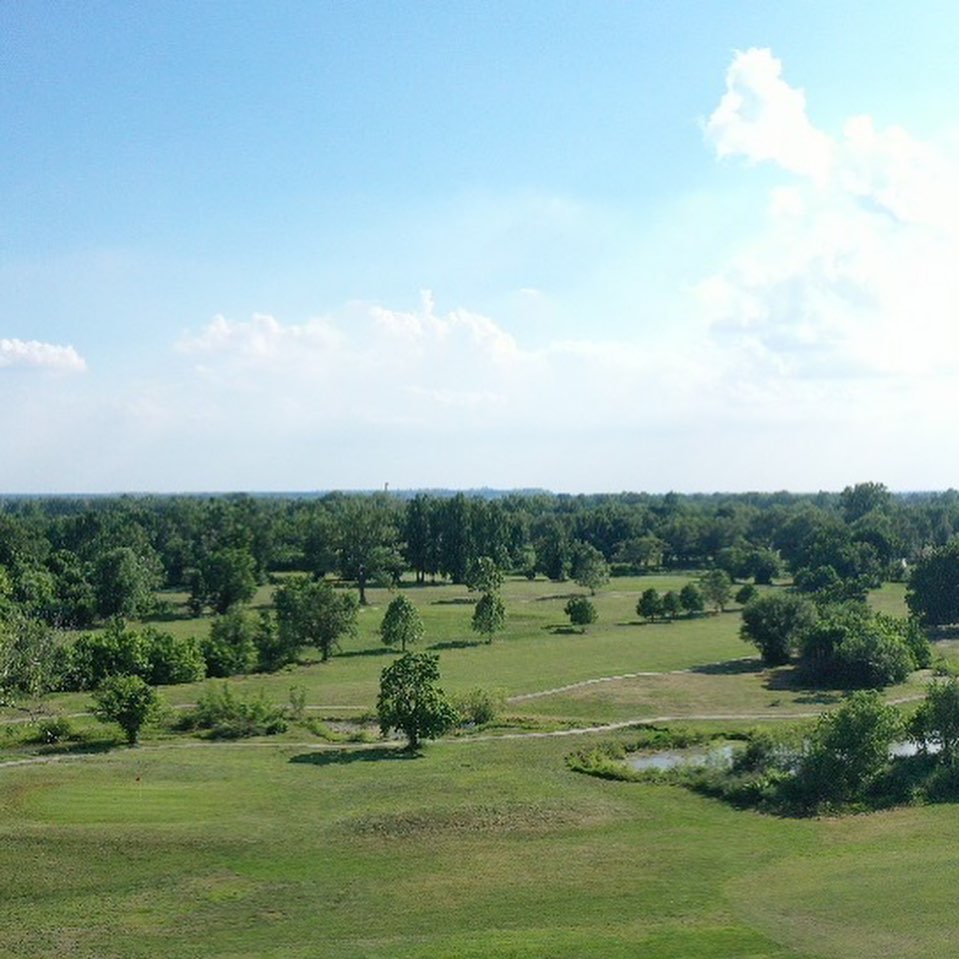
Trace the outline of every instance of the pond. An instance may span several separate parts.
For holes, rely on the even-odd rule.
[[[629,754],[625,761],[633,769],[639,771],[665,771],[680,768],[692,768],[710,766],[726,767],[730,766],[735,753],[743,748],[743,744],[734,742],[720,742],[685,748],[669,749]],[[907,757],[917,755],[920,750],[914,741],[901,741],[890,746],[890,758]],[[936,743],[930,743],[926,750],[930,755],[939,752],[940,746]]]
[[[691,747],[671,749],[631,754],[626,759],[626,763],[633,769],[639,771],[663,771],[683,767],[701,767],[709,765],[728,766],[737,748],[741,748],[741,744],[729,742],[720,742]]]

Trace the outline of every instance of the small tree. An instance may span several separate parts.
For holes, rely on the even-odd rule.
[[[96,718],[102,722],[116,722],[123,730],[130,745],[137,744],[141,727],[157,714],[159,707],[159,699],[155,690],[139,676],[115,675],[107,678],[94,694],[94,703],[93,712]]]
[[[661,597],[656,589],[652,588],[648,588],[641,594],[636,607],[637,614],[645,618],[652,623],[658,616],[662,615],[663,610]]]
[[[609,567],[602,553],[589,543],[579,542],[574,546],[571,575],[574,581],[579,585],[590,590],[591,595],[595,595],[596,590],[607,583],[610,577]]]
[[[465,583],[470,591],[475,591],[483,593],[497,593],[504,581],[504,575],[493,559],[487,556],[480,556],[469,564],[466,574]]]
[[[399,595],[392,600],[388,606],[379,630],[383,643],[390,646],[400,645],[401,651],[406,653],[408,644],[414,644],[420,641],[424,634],[424,626],[420,615],[415,605],[404,595]]]
[[[475,606],[471,624],[472,629],[485,637],[487,643],[491,643],[495,633],[505,629],[505,608],[501,598],[497,593],[484,593]]]
[[[260,619],[250,610],[236,604],[225,614],[212,621],[208,636],[202,645],[208,675],[212,677],[224,677],[253,671],[257,664],[257,637]]]
[[[694,582],[690,582],[683,586],[679,594],[680,602],[687,615],[691,617],[696,614],[704,612],[705,606],[705,599],[698,585]]]
[[[751,584],[745,584],[736,591],[734,599],[737,604],[744,606],[757,596],[758,592],[755,586]]]
[[[564,608],[565,612],[569,618],[572,625],[584,627],[598,620],[598,615],[594,605],[586,596],[576,596],[568,600]]]
[[[716,568],[708,571],[700,577],[700,586],[707,602],[718,612],[722,612],[729,603],[732,592],[732,582],[730,576],[725,570]]]
[[[954,766],[959,758],[959,681],[953,677],[946,681],[930,684],[927,689],[926,697],[917,710],[910,725],[913,737],[925,750],[932,746],[938,747],[940,760]]]
[[[437,685],[439,679],[438,656],[426,653],[406,653],[382,671],[377,706],[379,725],[383,736],[393,729],[403,732],[407,740],[407,748],[412,751],[417,749],[424,738],[436,738],[454,726],[458,718],[456,710]]]
[[[682,613],[682,604],[678,593],[673,590],[668,590],[662,597],[662,607],[663,615],[670,620],[674,619]]]

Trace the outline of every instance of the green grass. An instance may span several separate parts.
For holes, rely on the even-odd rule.
[[[959,926],[947,901],[959,877],[953,807],[927,807],[833,820],[787,820],[741,811],[675,787],[605,781],[569,772],[563,758],[593,738],[463,739],[431,745],[417,758],[385,745],[331,749],[299,725],[275,740],[220,744],[152,733],[141,748],[76,754],[50,765],[0,767],[0,956],[48,959],[212,958],[217,959],[481,959],[747,957],[774,959],[946,956]],[[762,671],[739,636],[736,611],[668,624],[640,624],[633,607],[642,588],[680,588],[689,576],[616,579],[595,597],[601,620],[583,634],[565,632],[564,602],[576,587],[515,580],[505,586],[509,628],[490,645],[478,642],[468,627],[474,596],[452,585],[407,589],[425,617],[428,647],[437,647],[446,688],[503,687],[513,696],[581,683],[568,690],[509,703],[510,714],[560,727],[659,716],[815,714],[839,700],[842,692],[795,689],[783,670]],[[356,635],[330,663],[300,666],[276,675],[232,680],[241,693],[262,690],[284,703],[293,684],[306,688],[308,704],[347,714],[373,706],[380,669],[395,655],[383,649],[376,630],[391,594],[373,589]],[[71,720],[93,748],[111,746],[118,734],[88,718]],[[1,726],[0,759],[36,754]],[[872,601],[889,612],[901,612],[902,588],[886,586]],[[183,634],[204,632],[210,621],[182,617],[164,624]],[[199,685],[164,690],[171,702],[195,702]],[[57,696],[56,709],[79,712],[89,696]],[[729,720],[698,725],[715,731],[754,724]],[[918,677],[889,695],[908,696],[922,691]],[[638,672],[661,673],[593,683],[583,681]]]
[[[0,954],[16,957],[380,957],[707,956],[805,957],[928,956],[949,954],[946,939],[956,931],[947,902],[959,873],[951,809],[927,808],[837,820],[794,821],[740,812],[671,787],[605,782],[566,771],[563,739],[433,745],[421,759],[381,750],[334,754],[237,746],[125,749],[66,765],[5,770],[0,777]]]

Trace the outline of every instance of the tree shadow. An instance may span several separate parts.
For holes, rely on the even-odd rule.
[[[545,596],[536,597],[535,601],[538,602],[548,601],[567,600],[579,597],[585,595],[583,592],[572,592],[571,593],[557,594],[553,594]]]
[[[752,658],[743,658],[716,663],[705,664],[689,668],[691,673],[706,675],[734,675],[753,674],[763,672],[766,668],[760,659]]]
[[[458,597],[454,598],[434,600],[429,605],[474,605],[477,601],[476,599],[468,597]]]
[[[435,643],[425,647],[430,650],[439,650],[460,649],[469,648],[481,645],[486,645],[484,641],[480,640],[452,640]]]
[[[371,647],[359,650],[351,650],[334,654],[338,658],[373,657],[400,654],[400,649],[385,646],[379,647]]]
[[[795,667],[789,667],[772,670],[763,686],[771,691],[780,691],[800,693],[794,697],[795,703],[829,705],[839,702],[848,697],[848,693],[841,690],[824,688],[807,680],[799,669]]]
[[[363,749],[349,748],[333,750],[315,751],[298,754],[290,758],[289,763],[320,766],[339,765],[344,765],[360,762],[369,762],[403,760],[413,760],[421,758],[422,754],[418,752],[414,752],[402,747],[381,746]]]

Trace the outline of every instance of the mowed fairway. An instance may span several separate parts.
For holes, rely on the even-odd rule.
[[[829,820],[786,820],[736,810],[677,788],[600,780],[568,771],[564,756],[598,737],[459,740],[431,744],[416,758],[388,746],[328,748],[297,726],[279,740],[215,744],[182,737],[44,764],[0,767],[0,955],[14,957],[214,957],[459,959],[573,957],[928,957],[949,955],[959,926],[950,903],[959,878],[959,845],[951,805]],[[468,627],[472,597],[456,587],[409,589],[424,613],[428,645],[438,644],[446,687],[501,686],[514,696],[571,688],[509,702],[508,712],[565,725],[671,713],[684,716],[820,711],[836,694],[777,689],[777,678],[746,661],[735,612],[669,624],[639,625],[632,607],[650,579],[611,583],[596,599],[601,619],[584,634],[559,632],[566,590],[547,583],[508,583],[509,629],[490,646],[475,643]],[[375,630],[390,594],[374,593],[358,634],[333,661],[239,683],[285,700],[290,684],[306,687],[310,705],[373,706],[379,669],[394,655],[380,650]],[[167,689],[168,698],[188,703],[197,686]],[[656,583],[659,589],[683,584],[681,577]],[[897,602],[894,589],[882,598],[891,609]],[[639,672],[664,674],[606,680]]]

